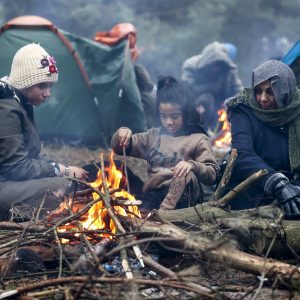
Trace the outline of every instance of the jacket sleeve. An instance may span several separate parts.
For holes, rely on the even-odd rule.
[[[232,137],[232,148],[237,149],[237,156],[234,171],[241,181],[245,179],[254,173],[262,169],[267,169],[269,173],[263,177],[261,182],[262,186],[263,186],[268,177],[275,173],[275,170],[268,165],[262,158],[255,153],[254,146],[253,129],[251,120],[249,116],[244,112],[238,109],[230,112],[230,117]]]
[[[194,166],[193,170],[195,173],[199,181],[200,182],[206,185],[212,185],[216,182],[217,175],[219,168],[215,158],[213,152],[210,142],[207,136],[203,135],[199,141],[195,150],[195,160],[188,161]]]
[[[153,143],[158,134],[158,129],[154,128],[152,128],[145,132],[141,133],[133,134],[132,137],[131,141],[126,151],[127,154],[133,157],[144,159],[147,159],[148,150],[149,148]],[[113,136],[111,140],[111,148],[118,154],[122,154],[122,147],[120,147],[119,143],[118,134],[118,130]]]
[[[25,146],[22,125],[25,116],[16,108],[12,104],[8,103],[7,105],[0,105],[0,118],[1,122],[0,131],[0,169],[6,179],[9,180],[18,181],[55,176],[54,168],[51,163],[30,156]]]

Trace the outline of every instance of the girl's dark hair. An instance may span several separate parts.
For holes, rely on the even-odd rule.
[[[170,76],[160,76],[156,84],[157,88],[156,96],[157,96],[156,106],[157,116],[159,116],[159,107],[161,103],[165,103],[176,104],[180,106],[183,117],[183,129],[186,134],[190,134],[200,132],[206,134],[205,130],[201,127],[199,116],[195,108],[194,102],[189,95],[189,91],[186,85],[182,83],[177,81],[174,77]]]

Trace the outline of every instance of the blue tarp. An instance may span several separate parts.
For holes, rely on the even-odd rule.
[[[290,50],[282,57],[281,61],[288,65],[291,65],[300,55],[300,40],[298,40]]]

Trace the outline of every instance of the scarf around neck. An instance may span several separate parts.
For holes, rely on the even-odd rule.
[[[261,109],[254,96],[251,88],[245,88],[240,94],[235,97],[229,98],[225,103],[227,112],[229,112],[241,104],[243,104],[251,108],[253,112],[258,119],[272,127],[277,127],[285,125],[288,125],[289,130],[288,139],[288,146],[290,166],[293,173],[300,173],[300,91],[297,89],[289,105],[284,107],[272,110],[267,110]]]

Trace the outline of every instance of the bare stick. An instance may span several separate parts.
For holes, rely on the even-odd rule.
[[[142,201],[140,200],[125,200],[120,199],[116,200],[113,200],[111,201],[111,205],[116,206],[137,206],[142,204]]]
[[[42,210],[42,208],[44,205],[46,199],[48,195],[49,191],[46,191],[45,195],[44,196],[37,212],[35,219],[35,223],[37,223],[39,219],[41,210]]]
[[[234,199],[238,194],[247,189],[251,185],[260,179],[268,173],[269,172],[265,169],[264,169],[255,173],[250,176],[245,180],[242,182],[220,199],[216,201],[213,201],[207,202],[211,205],[219,206],[223,206],[227,204],[230,200]]]
[[[104,163],[103,156],[101,153],[100,157],[102,181],[104,186],[105,195],[104,199],[105,205],[111,218],[112,218],[116,225],[118,230],[123,233],[127,232],[126,231],[121,224],[111,208],[108,188],[106,184],[104,169]],[[128,257],[127,254],[126,249],[124,249],[120,251],[121,257],[121,261],[125,274],[128,279],[132,279],[133,277],[128,261]],[[120,237],[120,241],[124,243],[124,237]]]
[[[231,151],[231,153],[223,175],[219,184],[212,198],[213,201],[217,201],[221,196],[229,181],[231,177],[232,173],[235,163],[237,155],[237,150],[233,148]]]
[[[126,151],[126,150],[125,146],[122,147],[123,153],[124,169],[126,180],[126,185],[127,191],[130,195],[130,189],[128,176],[127,167]]]
[[[159,287],[160,286],[171,287],[180,289],[184,289],[204,296],[210,298],[215,298],[212,291],[204,286],[192,287],[182,282],[172,280],[166,281],[159,280],[141,279],[136,279],[130,280],[122,278],[115,278],[109,277],[107,278],[103,277],[91,279],[90,283],[112,283],[116,284],[119,283],[123,284],[128,283],[126,284],[134,283],[142,285],[153,286]],[[15,297],[18,295],[32,291],[37,290],[51,286],[63,285],[64,284],[68,285],[76,283],[83,283],[87,280],[85,276],[74,276],[72,277],[65,277],[53,279],[50,279],[35,283],[26,285],[22,287],[12,290],[6,291],[0,294],[0,299],[5,299],[11,297]]]
[[[104,165],[103,156],[101,153],[100,158],[101,168],[102,172],[101,173],[102,177],[102,181],[104,185],[104,189],[105,193],[103,199],[105,206],[107,209],[109,215],[114,222],[117,228],[121,233],[125,233],[126,231],[123,227],[118,219],[115,214],[111,207],[110,200],[110,198],[108,188],[106,184],[106,182],[104,170]]]
[[[109,191],[106,182],[105,173],[104,162],[102,153],[101,152],[100,157],[101,173],[104,190],[104,195],[101,193],[103,196],[103,201],[109,215],[114,222],[116,226],[118,231],[122,233],[126,233],[126,231],[121,224],[111,207]],[[75,295],[74,299],[79,299],[80,296],[86,286],[92,279],[97,266],[100,264],[96,263],[95,267],[86,278],[86,279],[80,287],[76,295]],[[126,266],[123,262],[126,259],[123,253],[123,256],[121,251],[121,253],[122,259],[122,265],[125,271],[126,276],[128,277],[133,276],[130,270],[129,265],[127,260],[127,265]],[[120,240],[121,242],[124,241],[124,237],[121,237]],[[122,250],[122,251],[126,251],[127,250]]]
[[[58,278],[60,278],[62,274],[62,266],[63,256],[63,252],[60,238],[59,238],[56,227],[53,231],[54,231],[55,238],[56,238],[59,249],[59,254],[60,252],[59,259],[59,271]]]
[[[174,279],[178,279],[178,277],[176,273],[169,269],[163,266],[155,261],[149,256],[143,256],[143,259],[146,265],[147,265],[155,270],[159,273],[169,277],[170,278]]]
[[[123,153],[124,168],[126,180],[126,182],[127,191],[130,195],[130,187],[129,183],[127,167],[126,150],[125,146],[122,147]],[[144,267],[143,256],[141,251],[138,245],[135,245],[133,248],[134,252],[142,267]]]

